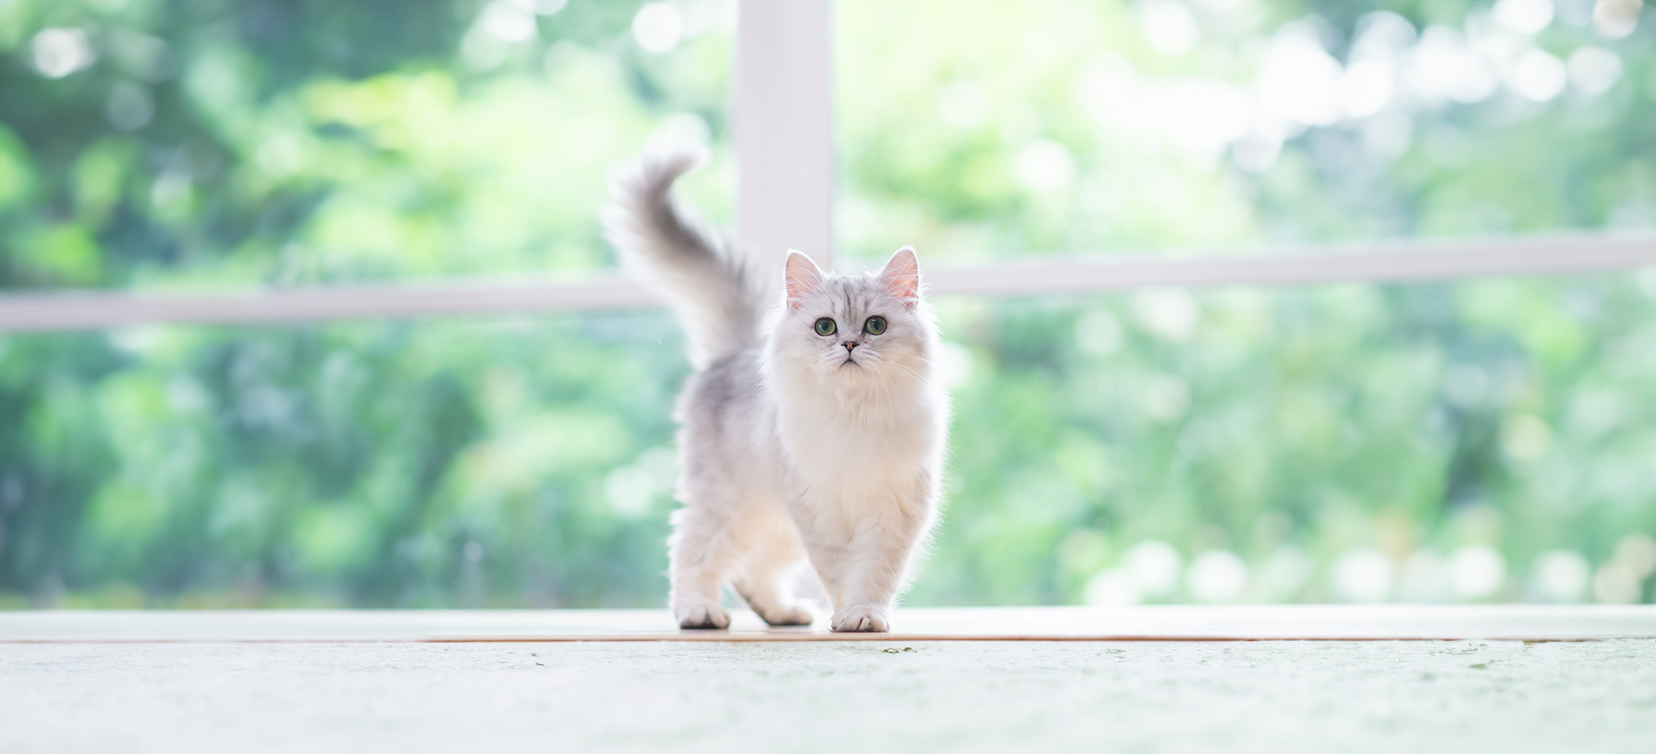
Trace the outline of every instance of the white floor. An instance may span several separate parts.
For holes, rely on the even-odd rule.
[[[1656,638],[1579,641],[1434,640],[1430,641],[925,641],[898,636],[849,641],[419,641],[418,636],[456,631],[507,637],[550,625],[595,632],[654,629],[655,614],[207,614],[117,615],[0,613],[0,752],[420,752],[707,751],[860,752],[1189,751],[1260,752],[1656,752]],[[1656,612],[1530,614],[1529,630],[1570,626],[1648,636]],[[1188,629],[1209,622],[1258,629],[1259,616],[1293,611],[1136,612],[1139,627]],[[965,612],[995,633],[1019,628],[1018,611]],[[1497,612],[1437,613],[1440,628],[1498,616]],[[1324,614],[1324,629],[1358,625],[1359,611]],[[1398,619],[1392,629],[1417,634],[1429,626]]]
[[[86,752],[660,751],[903,752],[1143,751],[1310,752],[1620,752],[1647,754],[1656,749],[1656,639],[1593,642],[1152,642],[704,643],[209,643],[13,644],[0,646],[0,750],[10,754]]]

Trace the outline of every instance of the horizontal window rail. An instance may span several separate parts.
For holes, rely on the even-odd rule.
[[[252,324],[451,315],[486,315],[562,310],[642,309],[660,305],[656,296],[641,284],[616,274],[574,280],[509,283],[466,282],[368,286],[346,285],[215,293],[70,292],[0,296],[0,331],[46,331],[99,329],[141,324]]]
[[[951,295],[1032,295],[1056,293],[1082,293],[1150,287],[1210,287],[1240,285],[1268,286],[1355,283],[1398,283],[1469,278],[1583,273],[1635,269],[1656,264],[1656,236],[1581,236],[1446,242],[1403,241],[1306,248],[1284,253],[1162,258],[1144,256],[1103,259],[1053,259],[1027,262],[1010,261],[989,265],[938,270],[929,277],[934,291]]]
[[[1038,258],[926,269],[926,279],[933,295],[1028,296],[1089,293],[1151,287],[1192,287],[1409,282],[1481,277],[1580,273],[1656,266],[1656,237],[1577,236],[1451,243],[1400,242],[1307,249],[1289,253],[1172,258]],[[314,287],[206,294],[82,291],[0,295],[0,331],[69,331],[164,323],[251,324],[448,315],[499,315],[564,310],[652,309],[661,303],[647,287],[615,272],[582,279],[500,283],[472,281],[431,284]]]

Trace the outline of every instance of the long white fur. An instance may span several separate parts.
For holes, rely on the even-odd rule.
[[[726,628],[731,618],[719,603],[721,586],[730,586],[761,618],[774,625],[808,625],[815,615],[793,592],[794,584],[814,570],[832,605],[831,628],[836,631],[888,631],[890,609],[904,585],[909,565],[938,512],[949,405],[933,366],[939,343],[933,311],[925,302],[913,249],[901,248],[879,274],[849,275],[822,272],[805,255],[790,251],[784,278],[770,286],[756,285],[751,260],[682,211],[670,195],[672,182],[701,160],[696,151],[660,147],[615,174],[612,207],[604,216],[607,235],[627,264],[647,272],[668,297],[690,340],[691,374],[678,400],[681,473],[669,549],[672,611],[684,628]],[[878,315],[889,323],[882,335],[862,331],[869,317]],[[813,326],[823,316],[836,320],[834,335],[818,335]]]

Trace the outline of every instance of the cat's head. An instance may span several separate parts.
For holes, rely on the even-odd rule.
[[[822,272],[805,254],[790,250],[785,267],[786,302],[777,321],[773,341],[773,358],[809,371],[826,381],[845,384],[890,384],[892,380],[924,380],[929,373],[929,361],[935,338],[935,326],[930,309],[921,302],[921,280],[917,257],[911,247],[898,250],[879,273],[848,275]]]

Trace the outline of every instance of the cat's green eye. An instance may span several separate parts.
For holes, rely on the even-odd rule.
[[[883,333],[887,328],[887,322],[883,317],[877,316],[872,316],[867,319],[864,326],[864,331],[872,335],[878,335]]]
[[[825,336],[833,335],[837,330],[837,325],[833,319],[824,317],[817,320],[814,326],[815,331],[818,335]]]

